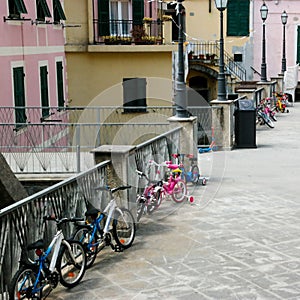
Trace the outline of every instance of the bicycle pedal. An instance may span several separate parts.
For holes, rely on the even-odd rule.
[[[114,251],[117,252],[123,252],[123,248],[120,246],[116,244],[114,247]]]

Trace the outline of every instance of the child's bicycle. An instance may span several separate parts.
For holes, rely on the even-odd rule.
[[[282,94],[276,92],[275,91],[274,96],[276,100],[275,107],[276,105],[276,111],[283,113],[285,113],[283,112],[289,113],[289,109],[287,109],[288,100],[288,96],[284,93]]]
[[[76,224],[76,228],[72,237],[73,239],[81,242],[85,248],[87,256],[87,268],[92,266],[98,253],[106,246],[110,246],[115,252],[121,252],[131,246],[135,237],[136,228],[134,219],[131,213],[128,209],[118,207],[115,197],[112,195],[117,191],[131,188],[131,186],[120,186],[116,188],[111,188],[107,186],[100,186],[95,188],[95,190],[100,190],[109,192],[110,196],[110,201],[102,212],[96,208],[89,209],[85,214],[87,219],[85,224]],[[116,244],[111,241],[114,239]]]
[[[27,246],[26,255],[21,258],[20,267],[12,279],[9,289],[9,296],[10,300],[17,299],[34,299],[38,300],[47,297],[52,290],[57,286],[59,282],[66,287],[71,288],[77,285],[84,276],[86,268],[86,254],[83,246],[80,242],[71,240],[66,240],[60,227],[67,222],[77,222],[83,218],[69,218],[57,219],[48,215],[44,220],[55,221],[57,225],[58,230],[47,249],[45,250],[45,246],[43,240],[41,239]],[[34,250],[38,258],[33,261],[28,256],[28,251]],[[47,291],[46,296],[43,297],[43,291]]]
[[[147,180],[147,184],[144,189],[142,193],[138,194],[137,195],[136,201],[137,221],[138,222],[143,214],[152,214],[160,205],[162,201],[162,182],[160,181],[151,181],[147,176],[147,175],[142,172],[138,170],[136,170],[137,175],[138,174],[140,178],[144,178]]]
[[[187,188],[186,184],[181,178],[180,173],[182,172],[179,168],[178,164],[174,164],[170,161],[165,161],[164,163],[160,164],[156,163],[154,160],[150,160],[152,161],[149,161],[149,165],[154,165],[157,167],[166,167],[171,170],[173,170],[167,176],[166,180],[160,179],[161,184],[162,188],[162,195],[164,199],[169,194],[176,203],[180,203],[184,201],[187,196]],[[159,174],[158,171],[157,174]]]
[[[176,164],[178,164],[181,171],[182,171],[180,175],[182,179],[186,182],[186,184],[190,183],[194,185],[197,185],[200,181],[202,185],[206,185],[207,181],[207,178],[205,177],[200,176],[200,173],[198,165],[196,164],[197,160],[197,158],[195,158],[193,154],[186,154],[188,155],[176,153],[171,155],[176,159]],[[187,157],[188,158],[190,162],[190,166],[188,170],[185,166],[185,157]]]

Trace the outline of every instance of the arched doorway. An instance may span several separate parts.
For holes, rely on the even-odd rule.
[[[194,76],[189,79],[189,87],[196,91],[199,94],[208,102],[211,100],[208,86],[208,82],[207,78],[200,76]],[[187,103],[192,106],[196,106],[198,104],[196,103]],[[193,97],[190,98],[192,99],[188,99],[189,102],[193,101]]]

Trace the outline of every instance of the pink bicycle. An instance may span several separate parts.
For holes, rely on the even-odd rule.
[[[164,163],[160,164],[156,163],[156,162],[152,160],[148,163],[151,165],[154,165],[159,168],[160,167],[166,167],[171,170],[172,170],[168,176],[167,180],[161,179],[160,177],[159,181],[161,181],[162,193],[164,199],[169,194],[176,203],[180,203],[184,201],[187,196],[187,187],[185,183],[181,178],[180,174],[182,171],[180,169],[178,164],[174,164],[170,161],[165,161]],[[157,175],[160,174],[159,169],[156,173]]]

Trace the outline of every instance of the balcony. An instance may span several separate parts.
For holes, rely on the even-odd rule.
[[[96,45],[100,44],[107,45],[154,45],[171,44],[171,26],[170,22],[165,22],[158,20],[153,20],[149,18],[144,18],[144,20],[141,24],[133,20],[111,20],[107,23],[108,22],[102,22],[98,19],[93,19],[94,35],[94,39],[93,43]]]

